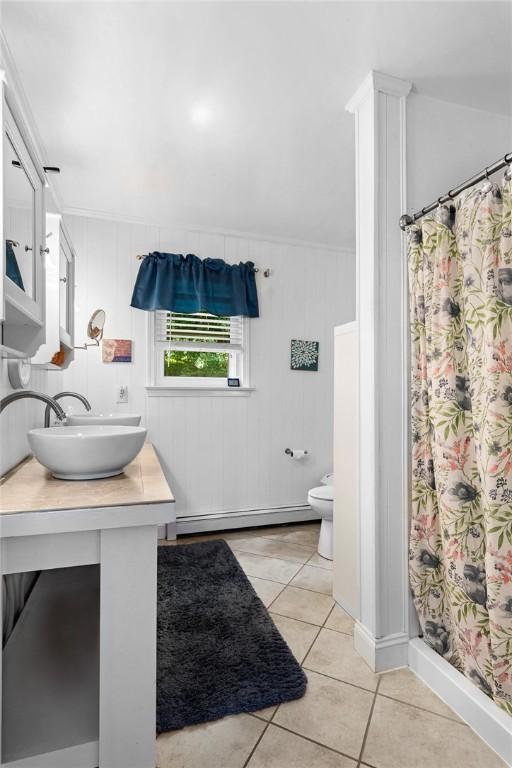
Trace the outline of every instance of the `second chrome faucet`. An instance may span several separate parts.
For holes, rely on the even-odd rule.
[[[51,398],[56,401],[64,397],[73,397],[81,401],[85,407],[87,411],[91,411],[91,406],[89,402],[86,397],[78,393],[65,391],[57,394]],[[44,426],[49,428],[50,424],[50,419],[51,407],[49,403],[45,409],[44,422]]]

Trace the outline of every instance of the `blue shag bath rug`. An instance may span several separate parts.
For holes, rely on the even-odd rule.
[[[302,697],[306,689],[306,677],[225,541],[215,540],[202,543],[159,547],[158,558],[157,679],[157,731],[165,732],[243,712],[250,712]]]

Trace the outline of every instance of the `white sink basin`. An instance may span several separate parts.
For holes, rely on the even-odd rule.
[[[28,440],[33,453],[39,462],[45,466],[56,478],[70,480],[98,479],[117,475],[134,459],[143,447],[147,430],[141,427],[99,425],[95,426],[75,426],[32,429],[28,433]]]
[[[66,422],[66,426],[99,425],[132,426],[139,426],[140,422],[141,416],[137,414],[127,413],[103,413],[99,414],[95,413],[85,412],[86,413],[71,414],[67,415]]]

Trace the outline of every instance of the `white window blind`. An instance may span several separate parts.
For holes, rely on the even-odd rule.
[[[231,317],[220,317],[206,313],[186,314],[162,311],[156,311],[155,316],[155,341],[168,344],[170,348],[179,350],[191,349],[211,351],[243,351],[243,318],[239,316]]]

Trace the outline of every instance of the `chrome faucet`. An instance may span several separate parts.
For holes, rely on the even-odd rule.
[[[64,391],[66,392],[61,392],[52,397],[54,401],[56,401],[64,397],[73,397],[81,401],[85,407],[87,411],[91,411],[91,406],[89,402],[86,397],[78,393]],[[50,426],[50,405],[48,404],[45,410],[44,424],[45,428]]]
[[[53,409],[58,419],[62,422],[66,417],[64,411],[55,399],[43,393],[27,390],[16,390],[0,400],[0,413],[11,403],[21,399],[28,398],[42,400],[47,406],[47,410]]]

